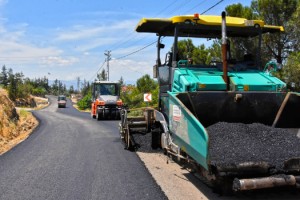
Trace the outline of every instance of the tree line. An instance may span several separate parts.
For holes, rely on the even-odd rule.
[[[18,99],[25,99],[32,95],[43,97],[47,94],[51,94],[56,95],[73,93],[74,91],[73,86],[70,87],[69,90],[65,87],[67,86],[57,79],[53,81],[52,85],[49,85],[49,79],[45,76],[41,78],[30,79],[24,76],[23,72],[18,72],[14,73],[12,68],[8,68],[3,64],[0,76],[0,85],[8,91],[9,98],[14,101]]]

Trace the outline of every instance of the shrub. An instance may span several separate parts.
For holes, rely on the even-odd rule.
[[[83,110],[87,109],[91,107],[91,97],[92,99],[91,94],[91,92],[90,92],[79,101],[78,102],[77,104],[79,109],[82,110]]]

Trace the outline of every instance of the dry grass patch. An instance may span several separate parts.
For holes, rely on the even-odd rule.
[[[37,126],[38,122],[32,114],[24,109],[20,109],[16,110],[14,103],[8,98],[5,90],[0,89],[0,155],[1,155],[9,150],[27,138],[30,134]]]
[[[38,125],[38,122],[31,112],[29,112],[23,109],[16,111],[19,115],[19,120],[17,121],[10,121],[7,126],[2,127],[2,132],[0,135],[0,155],[1,155],[8,151],[18,144],[26,139]]]

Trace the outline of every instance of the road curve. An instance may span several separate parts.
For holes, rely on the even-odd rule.
[[[67,108],[57,108],[55,97],[50,96],[51,105],[44,109],[39,111],[35,111],[34,114],[40,121],[40,125],[28,139],[5,154],[0,157],[0,200],[10,199],[19,200],[52,199],[154,199],[168,199],[161,190],[138,157],[135,153],[124,151],[122,144],[119,137],[117,128],[118,121],[98,121],[91,119],[89,113],[80,113],[73,108],[69,100],[67,104]]]

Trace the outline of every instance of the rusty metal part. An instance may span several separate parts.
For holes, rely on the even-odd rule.
[[[220,172],[233,172],[242,173],[240,172],[247,173],[254,173],[259,174],[257,173],[264,174],[265,174],[269,172],[269,170],[271,167],[269,163],[261,161],[262,162],[247,162],[236,164],[229,164],[225,166],[217,166],[217,170]]]
[[[272,127],[276,127],[276,125],[286,105],[291,93],[289,92],[288,92],[284,99],[283,103],[281,104],[280,108],[277,113],[276,117],[272,125]]]
[[[233,184],[233,190],[236,191],[252,190],[257,189],[270,188],[282,186],[297,186],[295,185],[300,183],[298,182],[300,177],[292,176],[294,175],[288,175],[283,174],[274,176],[260,178],[246,179],[234,179]]]
[[[228,75],[226,74],[228,74],[227,70],[228,72],[227,54],[227,41],[226,24],[226,13],[224,12],[222,12],[222,54],[223,70],[223,78],[227,86],[227,91],[229,87]]]

